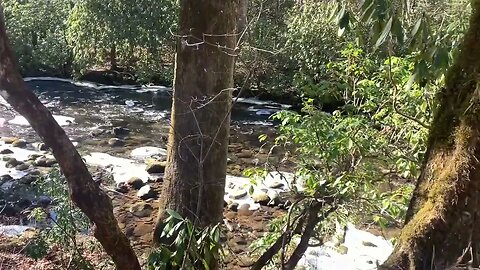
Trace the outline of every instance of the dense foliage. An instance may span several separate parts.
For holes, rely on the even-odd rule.
[[[34,75],[39,74],[67,76],[80,75],[91,69],[101,69],[106,68],[124,72],[140,82],[161,81],[171,82],[173,55],[173,38],[171,30],[175,28],[175,11],[176,7],[174,1],[166,0],[161,2],[148,0],[131,2],[132,1],[95,1],[89,0],[67,1],[26,1],[6,0],[4,4],[7,28],[15,52],[18,57],[22,71],[25,75]]]

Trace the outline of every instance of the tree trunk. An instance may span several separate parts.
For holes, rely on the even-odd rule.
[[[231,103],[236,35],[236,0],[201,0],[196,1],[182,0],[180,4],[179,36],[177,47],[173,103],[168,150],[168,164],[166,169],[158,221],[153,238],[158,241],[163,227],[162,222],[166,217],[165,209],[172,209],[201,226],[219,223],[222,219],[223,201],[226,172]]]
[[[94,225],[94,235],[100,242],[108,254],[112,257],[117,269],[134,270],[139,270],[140,268],[137,258],[126,237],[121,231],[113,214],[113,207],[109,198],[93,180],[82,159],[64,131],[58,124],[48,110],[31,91],[27,89],[18,70],[18,65],[9,46],[3,19],[2,1],[0,0],[0,95],[18,112],[25,117],[43,141],[52,148],[53,154],[58,161],[61,169],[67,180],[70,196],[73,201],[88,217]]]
[[[116,43],[114,42],[112,42],[110,49],[109,55],[110,65],[110,69],[114,71],[118,70],[117,60]]]
[[[380,269],[448,269],[460,264],[478,267],[478,260],[480,240],[479,228],[480,208],[479,200],[480,190],[480,24],[480,0],[473,0],[472,5],[473,12],[469,29],[466,33],[458,55],[446,78],[446,87],[439,93],[438,100],[439,105],[431,127],[428,148],[422,170],[409,209],[405,226],[393,253]]]

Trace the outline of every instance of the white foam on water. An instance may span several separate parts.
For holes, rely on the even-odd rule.
[[[138,160],[144,160],[151,157],[156,156],[166,156],[168,151],[162,148],[147,146],[144,147],[141,147],[133,149],[130,154],[131,157]]]
[[[116,86],[112,85],[104,85],[86,81],[77,81],[69,79],[60,78],[54,77],[27,77],[23,80],[27,82],[32,81],[53,81],[69,83],[80,87],[84,87],[91,88],[99,90],[108,89],[130,90],[134,90],[140,93],[150,92],[165,91],[170,91],[171,89],[170,87],[162,86],[149,86],[127,85],[120,85]]]
[[[146,171],[146,164],[140,164],[132,160],[123,158],[115,157],[105,153],[101,153],[95,152],[84,157],[87,164],[99,166],[106,168],[108,167],[113,176],[115,183],[121,183],[126,182],[133,177],[137,177],[141,179],[145,182],[147,182],[150,175]]]
[[[279,105],[281,108],[286,109],[290,108],[291,106],[292,105],[277,103],[273,101],[265,101],[254,98],[233,98],[233,101],[236,102],[254,105]]]
[[[60,126],[67,126],[72,124],[75,122],[75,118],[66,116],[58,115],[53,115],[54,118]],[[15,116],[15,118],[7,122],[10,124],[22,126],[30,126],[30,123],[22,116]]]
[[[169,91],[173,90],[169,87],[163,86],[142,86],[140,89],[136,90],[136,92],[141,93],[154,92]]]
[[[29,226],[13,225],[1,225],[0,223],[0,235],[10,237],[22,235],[25,231],[35,228]]]
[[[317,247],[309,247],[302,258],[299,262],[299,266],[303,266],[307,269],[316,270],[371,270],[375,269],[385,261],[393,251],[393,245],[382,237],[376,236],[368,232],[357,229],[352,224],[348,224],[343,245],[346,249],[345,254],[339,253],[332,242],[328,242],[321,246]]]

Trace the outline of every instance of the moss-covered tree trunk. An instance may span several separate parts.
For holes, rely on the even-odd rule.
[[[162,222],[165,218],[167,209],[172,209],[202,226],[221,222],[226,170],[231,101],[236,40],[235,30],[237,21],[236,0],[196,0],[198,1],[182,0],[180,4],[180,12],[176,60],[171,125],[168,147],[168,164],[166,169],[159,215],[154,237],[157,241],[163,227]]]
[[[9,44],[3,19],[3,4],[0,0],[0,95],[18,112],[25,117],[42,140],[51,147],[53,154],[58,161],[61,169],[66,178],[71,199],[92,222],[94,235],[102,245],[107,253],[111,256],[118,270],[140,270],[139,262],[127,238],[121,231],[113,214],[113,208],[110,198],[93,180],[81,157],[64,131],[55,120],[49,111],[26,86],[19,72],[18,65]]]
[[[446,84],[438,96],[438,108],[431,127],[428,147],[421,175],[419,179],[408,211],[406,223],[393,253],[380,269],[447,269],[456,265],[469,265],[477,267],[479,263],[480,231],[480,206],[479,201],[480,197],[480,0],[472,0],[473,11],[469,29],[466,33],[458,55],[446,78]]]

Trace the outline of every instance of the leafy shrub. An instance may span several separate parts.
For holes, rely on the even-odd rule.
[[[46,256],[51,247],[58,247],[64,252],[58,253],[66,256],[62,259],[66,262],[74,263],[78,269],[94,269],[92,265],[82,256],[86,248],[92,248],[92,246],[85,246],[79,242],[78,235],[80,233],[87,234],[90,227],[89,219],[73,204],[68,195],[68,191],[64,177],[58,170],[52,170],[48,175],[36,181],[36,187],[39,194],[45,194],[54,199],[52,205],[46,209],[41,207],[34,209],[31,213],[30,218],[41,222],[45,222],[48,226],[40,231],[38,236],[32,244],[28,248],[27,253],[34,258],[41,258]]]
[[[161,236],[165,243],[151,253],[148,259],[148,269],[153,270],[176,269],[193,269],[191,270],[201,269],[208,270],[219,261],[222,250],[220,239],[220,225],[216,225],[211,227],[207,227],[203,229],[197,228],[192,221],[183,218],[176,212],[172,210],[167,210],[169,216],[164,222],[165,225]]]

